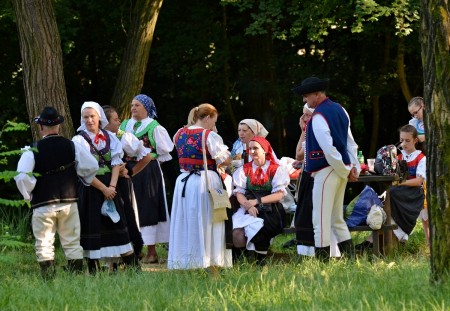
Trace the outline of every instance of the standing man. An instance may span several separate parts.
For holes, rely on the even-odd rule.
[[[80,223],[77,204],[77,183],[78,177],[85,185],[90,185],[98,169],[97,160],[87,151],[71,141],[59,135],[60,124],[65,120],[53,107],[45,107],[40,115],[33,120],[39,125],[41,139],[37,144],[37,152],[33,152],[26,147],[18,163],[17,171],[20,173],[14,178],[18,188],[25,200],[31,200],[31,205],[33,209],[32,224],[33,233],[36,240],[35,247],[37,259],[40,265],[42,277],[46,280],[52,279],[55,275],[54,256],[55,231],[58,233],[65,255],[68,260],[67,270],[74,272],[81,272],[83,268],[83,250],[80,244]],[[31,172],[40,174],[36,178]]]
[[[335,235],[343,256],[349,258],[354,258],[354,253],[352,239],[343,215],[343,201],[347,180],[356,181],[359,175],[360,167],[357,158],[357,146],[351,133],[349,116],[343,107],[329,99],[325,93],[329,83],[329,79],[320,79],[316,77],[309,77],[292,89],[294,93],[303,97],[303,102],[307,103],[308,107],[315,109],[311,119],[306,128],[306,165],[305,170],[314,178],[313,195],[313,217],[315,256],[324,261],[328,260],[330,256],[330,244],[331,230]]]

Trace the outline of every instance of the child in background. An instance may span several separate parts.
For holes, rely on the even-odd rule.
[[[425,107],[424,101],[422,97],[414,97],[409,101],[408,106],[408,110],[413,118],[409,122],[409,124],[415,127],[417,131],[419,140],[421,144],[420,149],[425,153],[424,143],[425,145],[425,132],[423,119]],[[426,241],[428,247],[429,245],[429,223],[428,218],[427,203],[425,199],[423,208],[418,218],[422,221]],[[426,183],[424,183],[424,192],[426,196]]]
[[[397,155],[399,160],[406,160],[408,168],[408,179],[397,186],[392,186],[390,192],[392,216],[395,222],[399,227],[394,232],[400,242],[406,242],[416,223],[418,217],[424,205],[424,197],[423,184],[426,179],[426,158],[422,151],[415,148],[419,141],[417,130],[411,125],[405,125],[400,130],[401,154]]]
[[[404,126],[400,129],[401,154],[398,155],[398,160],[404,160],[407,162],[408,174],[408,178],[404,181],[396,186],[390,186],[390,199],[392,223],[398,224],[398,228],[393,231],[399,242],[405,243],[408,239],[408,236],[413,230],[424,204],[424,192],[422,187],[426,177],[426,158],[422,151],[415,148],[419,141],[417,131],[413,126],[408,124]],[[361,251],[372,247],[372,235],[366,241],[356,246],[356,249]]]

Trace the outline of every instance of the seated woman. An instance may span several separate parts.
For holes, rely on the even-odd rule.
[[[392,222],[398,224],[398,229],[393,231],[399,242],[406,242],[415,225],[424,203],[424,197],[423,184],[426,179],[426,158],[422,151],[415,148],[419,141],[417,130],[411,125],[405,125],[400,130],[401,154],[397,155],[399,160],[406,160],[408,169],[408,179],[395,186],[390,186],[390,201]],[[356,246],[361,250],[370,247],[372,242],[371,237],[366,241]]]
[[[286,193],[286,188],[290,181],[288,173],[283,167],[277,164],[274,158],[271,145],[265,138],[256,136],[250,140],[249,145],[250,154],[252,161],[237,169],[233,174],[234,192],[240,205],[240,209],[232,216],[233,224],[233,243],[236,248],[245,249],[255,251],[258,264],[264,265],[268,249],[272,238],[281,233],[285,225],[285,212],[281,204],[277,203],[282,199]]]

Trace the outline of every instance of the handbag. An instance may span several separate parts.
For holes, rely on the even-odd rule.
[[[212,223],[222,222],[228,219],[227,214],[226,208],[231,208],[231,204],[228,196],[228,192],[223,187],[223,185],[219,187],[213,188],[209,187],[207,162],[206,157],[206,128],[202,134],[202,141],[203,157],[205,174],[206,182],[206,187],[208,190],[211,205],[212,209]]]

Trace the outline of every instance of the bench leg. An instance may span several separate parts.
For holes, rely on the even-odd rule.
[[[380,257],[379,238],[379,231],[372,231],[373,245],[373,255],[377,256],[375,257]]]

